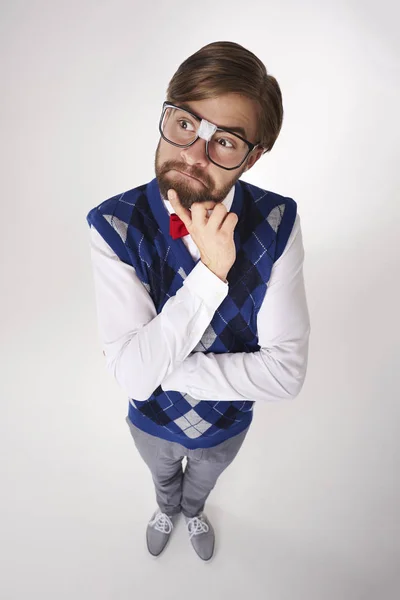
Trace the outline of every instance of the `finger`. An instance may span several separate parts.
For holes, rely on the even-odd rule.
[[[209,219],[208,212],[212,207],[212,202],[193,202],[191,208],[192,214],[192,218],[193,222],[199,223],[203,225],[207,224]]]
[[[229,212],[226,217],[221,226],[221,228],[225,231],[233,232],[237,224],[239,219],[236,213],[232,212]]]
[[[229,214],[224,204],[220,203],[219,205],[215,207],[208,220],[208,225],[215,230],[221,228],[228,214]]]
[[[176,191],[170,188],[167,193],[168,200],[170,201],[171,205],[175,212],[182,221],[187,228],[191,225],[192,221],[191,214],[189,210],[184,208],[180,203],[178,195]]]
[[[216,202],[211,200],[206,200],[208,201],[203,201],[199,203],[207,209],[208,210],[213,210],[217,203]]]

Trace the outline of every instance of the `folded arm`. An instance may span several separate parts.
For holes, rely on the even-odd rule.
[[[304,252],[299,214],[297,216],[294,226],[285,249],[280,258],[274,263],[266,294],[258,314],[257,325],[260,350],[252,353],[213,353],[193,352],[162,381],[162,390],[176,390],[201,400],[230,400],[275,401],[293,398],[299,394],[304,382],[307,368],[310,324],[303,274]]]
[[[200,340],[211,321],[216,310],[228,293],[228,284],[223,282],[200,261],[195,266],[186,278],[177,293],[168,300],[158,315],[149,293],[137,275],[134,268],[120,259],[92,225],[90,232],[90,242],[98,325],[102,348],[107,367],[121,387],[132,398],[138,400],[147,400],[161,383],[190,353]]]

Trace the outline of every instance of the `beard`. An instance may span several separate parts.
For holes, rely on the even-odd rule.
[[[240,169],[235,170],[235,174],[222,188],[216,189],[214,183],[204,171],[194,166],[189,169],[185,163],[174,160],[169,160],[159,163],[159,151],[161,140],[159,141],[155,156],[155,172],[161,195],[168,201],[167,193],[169,189],[173,189],[177,192],[180,203],[185,209],[190,209],[194,202],[206,202],[211,201],[217,203],[221,203],[226,197],[229,192],[246,168],[246,161]],[[180,173],[185,173],[199,180],[192,179]]]

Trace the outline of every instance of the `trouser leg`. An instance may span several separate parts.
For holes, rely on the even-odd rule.
[[[183,480],[181,505],[183,514],[188,517],[194,517],[204,510],[205,503],[210,493],[214,487],[221,473],[232,463],[238,452],[248,432],[248,427],[245,431],[212,448],[207,448],[203,449],[199,457],[197,449],[195,457],[190,449],[188,452],[187,464],[184,473]]]
[[[180,450],[180,445],[153,436],[144,432],[131,423],[127,416],[126,421],[129,427],[136,446],[142,458],[150,469],[155,488],[157,503],[161,511],[171,516],[181,512],[182,480],[183,476],[182,463],[184,455]]]

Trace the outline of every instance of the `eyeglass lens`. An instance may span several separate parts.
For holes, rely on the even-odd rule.
[[[238,166],[242,162],[249,150],[247,144],[237,137],[226,132],[217,130],[208,142],[208,150],[210,157],[213,161],[221,166],[231,168]],[[161,125],[161,129],[164,136],[171,142],[183,146],[193,141],[196,137],[200,122],[185,110],[171,107],[167,107],[164,114]]]

